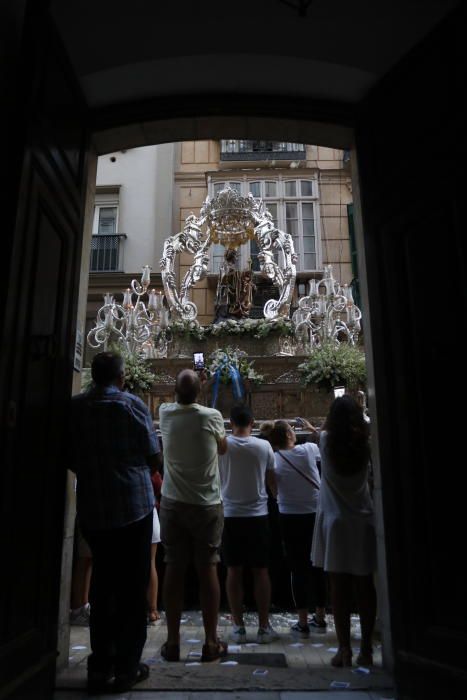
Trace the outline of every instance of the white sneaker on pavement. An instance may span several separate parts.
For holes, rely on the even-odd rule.
[[[70,625],[79,626],[89,626],[90,611],[90,607],[89,602],[81,607],[70,611],[70,618],[69,616]]]
[[[246,631],[244,626],[240,626],[234,625],[233,630],[230,636],[231,640],[239,644],[245,643],[247,639]]]

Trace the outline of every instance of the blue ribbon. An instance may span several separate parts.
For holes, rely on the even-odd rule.
[[[215,407],[218,396],[220,377],[223,370],[227,369],[231,377],[233,393],[235,400],[241,400],[243,396],[243,387],[240,373],[237,367],[225,360],[217,369],[214,376],[212,407]]]

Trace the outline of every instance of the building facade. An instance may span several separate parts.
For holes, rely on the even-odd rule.
[[[227,185],[245,196],[249,193],[263,199],[277,226],[292,235],[298,256],[296,289],[293,303],[306,294],[308,279],[320,277],[324,264],[332,264],[335,276],[342,284],[354,281],[358,273],[352,259],[353,244],[349,231],[351,218],[352,190],[347,153],[341,150],[297,143],[227,139],[219,141],[191,141],[140,148],[104,155],[98,161],[87,316],[87,331],[91,328],[106,291],[119,296],[134,278],[139,278],[142,266],[148,264],[153,270],[152,278],[154,287],[161,289],[159,265],[164,240],[182,229],[189,213],[198,214],[207,195],[213,196]],[[210,273],[193,288],[192,298],[198,309],[198,320],[203,325],[212,322],[218,271],[225,250],[220,244],[210,247]],[[240,248],[239,265],[243,270],[250,266],[255,272],[256,290],[252,315],[260,315],[264,302],[275,292],[270,283],[261,277],[255,241],[251,241]],[[189,254],[181,253],[179,260],[179,279],[183,278],[193,261]]]

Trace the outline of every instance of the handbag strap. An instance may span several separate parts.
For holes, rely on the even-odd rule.
[[[278,450],[277,451],[277,452],[295,471],[306,480],[313,485],[315,489],[319,490],[320,488],[320,484],[305,474],[299,469],[283,454]]]

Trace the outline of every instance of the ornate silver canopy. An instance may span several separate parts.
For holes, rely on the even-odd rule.
[[[197,315],[197,308],[191,299],[191,288],[207,274],[209,265],[209,248],[214,243],[219,243],[228,248],[236,248],[255,238],[259,249],[258,257],[261,272],[279,288],[279,299],[267,301],[264,307],[264,317],[268,319],[288,316],[295,283],[297,258],[291,235],[275,228],[271,215],[264,205],[261,199],[254,199],[251,193],[245,198],[230,187],[227,187],[211,198],[207,197],[201,209],[199,217],[189,214],[181,232],[166,239],[163,250],[163,256],[160,262],[165,295],[173,317],[194,321]],[[176,284],[175,269],[176,255],[182,252],[187,252],[193,255],[194,261],[181,283],[179,293]],[[276,259],[281,260],[282,268],[277,264]]]

